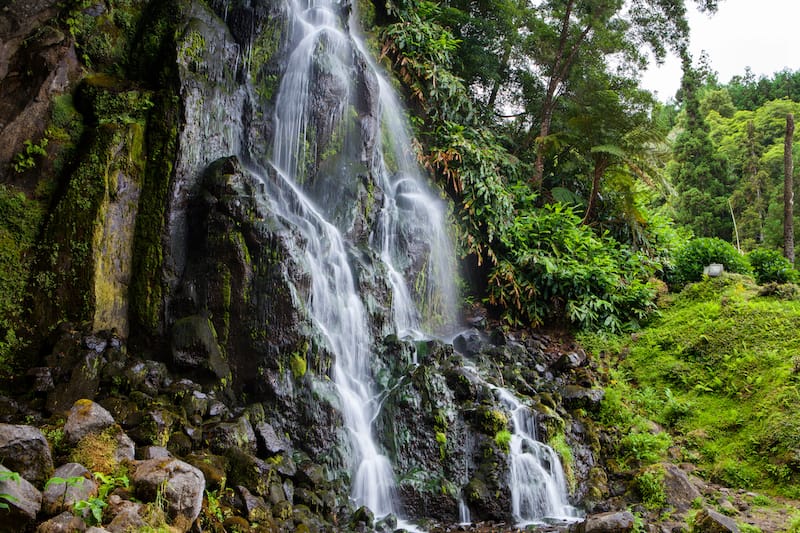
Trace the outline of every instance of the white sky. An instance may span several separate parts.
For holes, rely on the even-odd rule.
[[[735,75],[744,75],[745,67],[750,66],[756,78],[762,75],[768,76],[787,67],[793,71],[800,70],[800,0],[720,0],[717,13],[711,16],[697,12],[693,1],[687,0],[691,30],[691,50],[693,58],[697,61],[702,51],[706,51],[712,69],[716,71],[720,82],[725,84]],[[681,74],[680,61],[671,55],[661,67],[652,66],[642,77],[642,86],[657,93],[659,99],[665,101],[673,97],[680,85]]]

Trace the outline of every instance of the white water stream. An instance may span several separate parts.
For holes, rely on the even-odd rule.
[[[335,77],[338,88],[345,87],[348,93],[328,113],[331,124],[341,122],[354,96],[355,54],[368,58],[360,39],[346,31],[337,14],[341,6],[333,2],[311,0],[307,7],[294,0],[288,4],[292,15],[293,41],[297,43],[289,58],[286,72],[281,82],[275,107],[275,132],[271,164],[278,172],[278,183],[268,184],[274,210],[298,236],[294,241],[312,278],[308,306],[311,317],[335,359],[333,377],[341,399],[342,413],[357,456],[353,458],[352,497],[357,506],[366,505],[378,518],[395,512],[394,477],[390,462],[377,445],[372,432],[372,423],[378,414],[379,404],[371,368],[373,342],[364,305],[356,287],[348,253],[350,247],[339,228],[329,221],[303,190],[307,162],[315,156],[307,151],[313,145],[314,125],[310,123],[315,62],[324,64],[327,74]],[[378,130],[389,136],[394,150],[390,156],[397,166],[396,172],[389,172],[380,141],[368,163],[383,194],[383,203],[370,240],[385,267],[392,291],[392,316],[397,334],[419,337],[425,324],[421,316],[436,315],[452,319],[455,315],[452,271],[448,269],[453,256],[446,233],[442,205],[428,190],[410,152],[411,145],[398,102],[388,84],[370,61],[379,81],[381,118],[385,123]],[[423,314],[415,306],[410,289],[403,273],[409,252],[405,247],[420,244],[430,252],[427,257],[422,284],[427,308]]]

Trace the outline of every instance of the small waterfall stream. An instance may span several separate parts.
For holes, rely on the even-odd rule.
[[[573,521],[580,516],[578,511],[567,502],[567,488],[562,465],[556,452],[549,446],[537,440],[535,422],[531,412],[509,390],[497,386],[496,391],[500,400],[509,410],[512,416],[513,433],[510,444],[510,485],[512,497],[512,514],[520,524],[536,524],[547,520],[564,521]]]

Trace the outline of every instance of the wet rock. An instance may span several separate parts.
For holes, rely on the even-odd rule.
[[[456,336],[453,341],[453,347],[459,352],[470,357],[479,354],[485,344],[485,342],[481,334],[478,330],[474,328],[463,332]]]
[[[578,385],[567,385],[563,390],[561,394],[564,407],[568,409],[584,409],[594,412],[598,411],[605,394],[603,389],[599,388],[592,388],[582,387]]]
[[[145,501],[154,501],[158,493],[163,498],[173,525],[180,526],[184,532],[188,529],[201,512],[205,480],[201,471],[185,462],[175,459],[153,459],[144,461],[137,465],[131,479],[137,495]]]
[[[205,372],[218,379],[227,378],[230,374],[230,369],[224,359],[217,340],[217,334],[211,321],[207,318],[197,315],[182,318],[174,323],[172,330],[171,350],[173,363],[180,368]]]
[[[245,452],[255,454],[257,451],[257,442],[256,435],[250,422],[244,417],[239,417],[236,421],[229,423],[220,423],[208,425],[204,427],[203,438],[213,452],[224,454],[226,451],[234,448]]]
[[[53,469],[53,462],[51,452],[46,439],[40,430],[31,426],[21,425],[0,424],[0,460],[4,466],[20,474],[23,478],[40,486],[48,479]]]
[[[573,528],[576,533],[625,533],[633,530],[634,524],[634,518],[633,514],[627,511],[614,511],[587,516],[585,521],[578,524]]]
[[[243,514],[252,522],[262,522],[272,518],[271,512],[263,498],[254,495],[246,488],[242,486],[236,486],[236,492],[241,500]]]
[[[578,368],[583,365],[586,360],[586,356],[584,353],[570,352],[561,355],[553,366],[556,371],[563,372]]]
[[[42,495],[42,509],[48,516],[71,510],[76,502],[88,499],[97,494],[97,483],[93,480],[90,471],[78,463],[68,463],[59,467],[53,474],[53,478],[60,478],[60,480],[51,480],[47,485]]]
[[[118,495],[111,495],[109,499],[108,513],[113,517],[105,529],[112,533],[127,533],[133,531],[140,531],[148,525],[142,517],[143,504],[121,499]]]
[[[28,370],[26,374],[28,377],[32,379],[32,391],[39,393],[46,393],[52,391],[55,387],[52,371],[51,367],[36,367]]]
[[[255,426],[255,433],[257,440],[259,453],[268,456],[276,455],[282,452],[286,452],[291,450],[291,444],[285,436],[277,434],[273,427],[269,423],[263,422]]]
[[[74,515],[70,511],[65,511],[60,514],[40,524],[36,530],[36,533],[67,533],[84,532],[87,526],[81,518]]]
[[[164,409],[155,408],[143,412],[139,411],[131,413],[125,420],[123,426],[127,428],[129,436],[139,445],[163,445],[172,431],[176,418],[174,414]]]
[[[11,471],[0,464],[0,493],[5,495],[4,502],[9,506],[3,513],[3,519],[0,523],[0,533],[15,533],[25,530],[36,518],[41,508],[42,495],[33,485],[23,478],[10,477]]]
[[[159,394],[160,390],[168,385],[169,381],[169,372],[164,364],[156,361],[149,360],[142,362],[135,362],[125,370],[124,375],[126,381],[129,389],[133,391],[139,391],[150,396],[155,396]]]
[[[270,494],[270,487],[267,481],[279,477],[273,470],[272,466],[252,455],[243,452],[237,449],[230,449],[226,455],[230,465],[229,470],[229,485],[241,485],[246,487],[253,492],[262,497],[269,498]]]
[[[733,519],[713,510],[706,508],[695,515],[692,531],[695,533],[739,533],[739,527]]]
[[[76,401],[69,413],[64,428],[65,439],[69,443],[74,444],[90,433],[98,433],[114,425],[115,421],[110,413],[100,405],[88,399],[81,399]]]
[[[350,521],[351,528],[352,527],[364,526],[368,528],[374,528],[374,515],[370,509],[366,506],[362,506],[355,511]]]
[[[226,485],[227,478],[226,474],[229,464],[228,460],[224,457],[204,452],[197,452],[187,455],[185,459],[188,463],[202,471],[205,478],[208,490],[218,490],[222,488]]]
[[[663,465],[665,473],[664,480],[664,484],[666,496],[666,502],[670,505],[675,507],[679,512],[684,512],[690,509],[694,500],[701,497],[700,492],[690,480],[687,474],[677,466],[671,463],[667,463]]]
[[[297,470],[296,479],[299,484],[305,484],[311,488],[321,487],[324,483],[326,478],[325,473],[325,469],[320,465],[310,462],[302,462]]]

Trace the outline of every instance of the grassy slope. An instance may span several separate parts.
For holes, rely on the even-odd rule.
[[[610,382],[601,418],[608,425],[622,425],[620,443],[616,453],[621,467],[655,462],[664,457],[671,442],[664,437],[655,438],[646,419],[652,420],[667,428],[681,456],[676,459],[694,463],[702,477],[731,487],[746,488],[794,498],[800,496],[800,301],[758,296],[758,289],[747,277],[727,276],[720,279],[707,280],[687,288],[662,310],[662,315],[647,328],[634,336],[609,339],[586,337],[581,340],[596,353],[605,352],[608,358]]]

